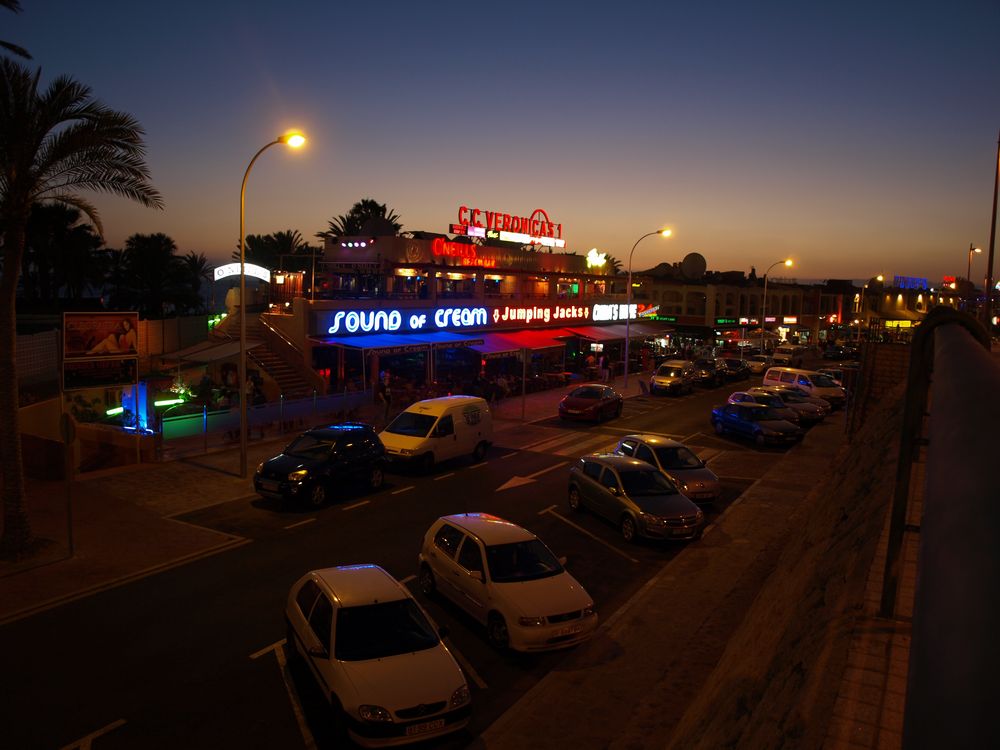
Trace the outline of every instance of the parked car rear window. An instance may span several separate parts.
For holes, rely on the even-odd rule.
[[[599,387],[592,387],[584,386],[575,389],[568,394],[570,397],[588,399],[600,399],[603,393],[603,389]]]

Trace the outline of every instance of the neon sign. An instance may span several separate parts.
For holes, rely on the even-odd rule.
[[[476,327],[484,327],[488,325],[488,316],[486,308],[452,307],[454,308],[440,308],[431,313],[412,312],[397,310],[361,310],[339,311],[333,314],[333,320],[326,330],[328,335],[365,333],[408,332],[437,329],[449,329]]]
[[[562,225],[552,222],[544,209],[536,209],[527,217],[460,206],[458,213],[458,223],[450,225],[450,230],[454,234],[483,237],[487,236],[524,244],[539,244],[551,247],[565,247],[565,241],[562,237]]]
[[[223,278],[240,275],[240,263],[230,263],[214,268],[214,280],[218,281]],[[271,275],[269,270],[260,266],[248,263],[244,263],[245,275],[255,277],[267,282],[271,282]]]
[[[607,253],[600,253],[596,248],[592,248],[588,253],[586,257],[587,261],[587,266],[591,268],[596,267],[603,267],[607,261]]]
[[[492,318],[495,324],[511,322],[521,323],[527,325],[533,322],[570,321],[586,320],[590,314],[590,310],[586,307],[575,305],[557,305],[555,306],[523,306],[515,307],[507,306],[494,308]]]
[[[448,241],[438,237],[433,239],[431,244],[432,254],[437,257],[441,256],[458,258],[461,265],[467,266],[490,267],[496,267],[496,259],[491,259],[479,257],[475,245]]]
[[[592,320],[597,321],[634,320],[638,318],[654,318],[658,312],[658,307],[646,303],[618,304],[599,304],[593,304],[592,315]]]

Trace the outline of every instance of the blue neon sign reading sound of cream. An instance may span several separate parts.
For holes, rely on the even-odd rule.
[[[333,324],[328,327],[328,334],[332,335],[343,332],[350,333],[394,332],[402,330],[407,331],[417,331],[435,328],[440,329],[452,328],[483,327],[488,326],[488,316],[485,308],[454,307],[437,309],[432,313],[412,313],[406,317],[398,310],[381,310],[339,311],[334,314]]]

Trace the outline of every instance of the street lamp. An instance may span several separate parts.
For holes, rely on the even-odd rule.
[[[671,229],[662,229],[642,235],[634,244],[630,252],[628,262],[627,290],[626,309],[626,330],[624,360],[624,370],[623,389],[627,388],[628,384],[629,364],[630,325],[631,311],[632,277],[632,259],[635,249],[642,240],[647,237],[658,234],[664,237],[669,237],[673,234]]]
[[[765,355],[765,333],[764,326],[766,318],[767,288],[768,275],[771,269],[782,264],[790,268],[794,262],[790,259],[786,259],[775,262],[764,272],[764,284],[762,308],[761,319],[761,356]]]
[[[245,196],[247,181],[252,168],[257,159],[265,150],[274,145],[285,144],[293,148],[300,148],[305,142],[305,136],[297,132],[290,132],[278,137],[261,148],[252,158],[243,177],[240,198],[240,225],[239,232],[240,254],[240,350],[238,368],[238,381],[240,409],[240,478],[247,478],[248,423],[247,414],[246,373],[246,286],[245,263]]]

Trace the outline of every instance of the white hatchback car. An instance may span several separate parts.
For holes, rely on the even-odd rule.
[[[503,519],[485,513],[469,513],[439,518],[426,533],[418,560],[420,587],[425,594],[441,593],[486,626],[489,641],[495,648],[522,651],[540,651],[573,646],[591,637],[597,627],[598,619],[592,599],[583,588],[564,568],[559,559],[532,533]]]
[[[428,616],[406,589],[378,565],[354,565],[310,571],[292,586],[286,607],[288,661],[303,660],[332,706],[337,734],[347,733],[356,743],[368,747],[384,747],[422,740],[460,730],[467,725],[471,714],[471,696],[465,677]]]

